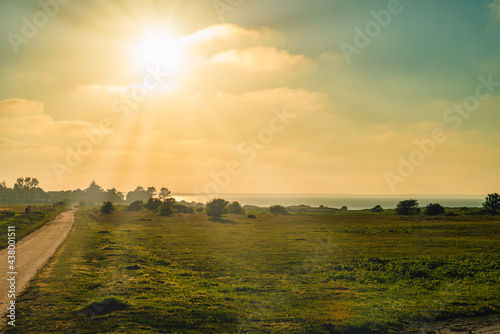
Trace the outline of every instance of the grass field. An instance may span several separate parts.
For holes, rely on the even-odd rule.
[[[7,226],[16,226],[16,241],[20,241],[25,236],[41,227],[67,208],[63,206],[57,206],[44,212],[36,212],[25,214],[24,211],[27,205],[2,205],[0,207],[0,211],[12,211],[16,213],[14,217],[4,218],[0,217],[0,249],[7,247]]]
[[[209,221],[204,214],[167,217],[160,217],[155,213],[119,211],[105,217],[87,208],[77,212],[77,222],[64,244],[19,299],[17,329],[7,329],[9,333],[70,333],[398,333],[408,324],[448,318],[496,313],[500,313],[500,220],[488,216],[426,217],[403,217],[389,214],[293,215],[284,216],[258,215],[256,219],[230,215],[220,222]],[[108,304],[112,297],[126,309],[103,314],[103,307],[92,303]]]

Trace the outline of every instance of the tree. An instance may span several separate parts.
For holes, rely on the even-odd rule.
[[[384,210],[381,205],[377,205],[371,209],[371,212],[383,212]]]
[[[163,186],[160,190],[160,194],[159,192],[158,196],[161,201],[164,201],[171,196],[171,191],[168,189],[164,187]]]
[[[5,193],[7,189],[6,183],[7,182],[3,181],[1,182],[0,183],[0,197]]]
[[[107,190],[106,191],[103,196],[103,197],[105,201],[116,202],[123,202],[124,198],[124,194],[118,191],[114,188]]]
[[[154,187],[148,187],[146,191],[150,196],[150,197],[154,197],[156,193],[156,188]]]
[[[192,214],[194,213],[194,208],[192,206],[188,206],[183,204],[176,204],[175,207],[176,210],[181,213]]]
[[[483,207],[489,211],[492,215],[493,216],[495,216],[497,211],[500,210],[500,196],[497,192],[493,194],[488,194],[486,198],[485,197],[485,202],[483,203]]]
[[[149,198],[146,204],[145,203],[145,208],[150,211],[154,211],[158,209],[162,204],[162,202],[160,199],[156,198]]]
[[[437,203],[431,203],[427,205],[424,213],[426,214],[424,215],[429,215],[433,216],[434,215],[441,215],[445,213],[445,208],[439,204]]]
[[[269,208],[269,212],[275,215],[281,214],[285,215],[288,214],[288,213],[285,207],[281,205],[274,205]]]
[[[109,214],[115,211],[115,207],[112,202],[108,201],[107,201],[105,202],[104,202],[102,207],[100,211],[101,211],[102,214]]]
[[[133,202],[138,200],[147,201],[148,201],[148,199],[152,197],[150,195],[142,186],[138,186],[135,190],[128,193],[126,197],[126,201],[129,202]]]
[[[98,203],[102,202],[104,198],[104,192],[102,187],[98,185],[95,181],[92,181],[88,188],[85,190],[86,198],[90,201],[92,201]]]
[[[421,209],[420,208],[417,200],[409,199],[411,200],[406,200],[400,201],[397,205],[396,209],[396,213],[400,215],[412,215],[419,214]]]
[[[173,198],[167,198],[166,200],[161,203],[160,210],[160,215],[163,216],[172,216],[174,212],[175,199]]]
[[[210,201],[206,204],[205,211],[208,216],[215,220],[220,220],[221,216],[228,213],[228,207],[229,202],[223,199],[217,198]]]
[[[38,197],[42,196],[46,193],[44,191],[38,188],[39,182],[36,178],[27,177],[25,178],[21,177],[16,180],[13,189],[13,193],[17,200],[22,201],[26,201],[31,202],[32,199]],[[40,193],[41,190],[41,195]]]
[[[127,207],[127,211],[141,211],[144,206],[144,205],[143,201],[134,201]]]
[[[239,202],[235,201],[229,205],[228,210],[230,214],[243,214],[244,212]]]

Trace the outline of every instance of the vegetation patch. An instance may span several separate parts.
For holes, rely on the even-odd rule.
[[[18,242],[25,236],[33,232],[41,227],[46,223],[68,208],[65,206],[56,206],[45,212],[17,213],[9,210],[7,214],[0,213],[0,249],[7,247],[7,226],[15,226],[16,242]]]
[[[245,215],[225,214],[224,221],[212,221],[204,214],[161,216],[157,212],[120,210],[104,215],[92,208],[84,208],[76,213],[76,223],[62,247],[19,298],[19,312],[21,316],[15,326],[24,332],[57,333],[280,333],[401,333],[405,328],[447,319],[500,313],[500,245],[500,217],[460,214],[456,217],[417,215],[404,216],[377,212],[320,214],[259,215],[258,219],[247,219]],[[114,306],[108,311],[104,302]]]

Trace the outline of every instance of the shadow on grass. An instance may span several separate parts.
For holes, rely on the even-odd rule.
[[[221,218],[219,219],[210,218],[209,221],[218,223],[229,224],[237,224],[237,222],[233,221],[233,220]]]

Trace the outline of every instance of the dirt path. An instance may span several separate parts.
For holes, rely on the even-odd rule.
[[[27,285],[37,272],[49,258],[66,237],[71,228],[74,221],[74,214],[78,209],[74,208],[70,208],[57,216],[39,229],[25,237],[17,243],[15,249],[16,253],[15,272],[15,283],[16,297]],[[10,299],[8,295],[10,283],[6,280],[11,276],[6,273],[13,271],[8,268],[9,264],[7,263],[8,249],[3,249],[0,253],[0,291],[0,316],[4,319]]]

